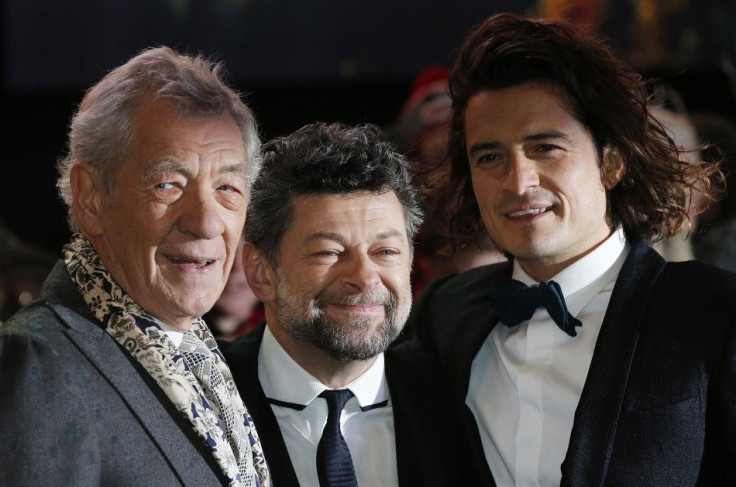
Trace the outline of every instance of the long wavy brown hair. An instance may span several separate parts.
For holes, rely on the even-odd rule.
[[[506,13],[492,16],[471,32],[462,46],[450,75],[450,89],[453,105],[448,152],[452,167],[450,175],[435,188],[441,205],[433,209],[448,236],[448,251],[452,252],[467,245],[482,228],[479,209],[472,187],[464,133],[464,115],[469,99],[478,91],[508,88],[530,82],[540,82],[561,87],[572,102],[578,119],[591,134],[600,155],[606,145],[617,149],[624,159],[626,170],[623,180],[608,193],[609,217],[611,225],[622,225],[628,237],[653,242],[675,234],[688,220],[689,195],[692,190],[700,191],[703,205],[717,199],[724,182],[717,162],[690,164],[682,155],[661,124],[651,117],[647,108],[648,94],[646,84],[638,73],[616,57],[603,42],[560,22],[530,19]]]

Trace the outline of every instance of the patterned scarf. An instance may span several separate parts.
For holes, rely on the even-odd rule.
[[[197,319],[192,325],[191,331],[210,348],[215,358],[217,366],[226,380],[232,406],[238,417],[242,416],[248,440],[240,442],[246,447],[237,459],[216,412],[207,400],[204,390],[177,348],[157,323],[156,319],[135,303],[115,281],[101,262],[98,255],[87,239],[76,233],[64,248],[64,260],[70,275],[90,309],[108,333],[131,355],[137,360],[156,381],[176,407],[191,423],[198,434],[208,446],[233,487],[271,487],[270,476],[257,432],[233,381],[231,373],[210,331],[201,319]]]

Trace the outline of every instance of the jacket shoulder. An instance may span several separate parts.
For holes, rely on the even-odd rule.
[[[489,281],[491,276],[497,273],[511,273],[511,264],[507,262],[475,268],[462,273],[444,277],[434,281],[427,286],[413,306],[407,325],[407,340],[415,344],[419,343],[430,349],[436,349],[438,344],[448,340],[453,341],[453,336],[466,330],[466,326],[472,326],[485,323],[493,310],[489,303]]]

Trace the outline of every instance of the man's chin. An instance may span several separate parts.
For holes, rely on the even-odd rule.
[[[387,332],[385,328],[389,326],[385,321],[381,322],[359,325],[351,330],[341,329],[332,333],[323,333],[317,340],[316,346],[324,350],[336,360],[343,362],[367,360],[385,351],[398,335],[398,331],[393,333]]]
[[[368,312],[358,312],[342,310],[331,310],[325,314],[325,319],[342,329],[374,329],[379,327],[385,323],[386,316],[382,307],[380,311]]]

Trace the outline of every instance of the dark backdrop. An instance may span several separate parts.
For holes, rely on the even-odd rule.
[[[85,89],[145,46],[165,44],[187,52],[211,55],[225,62],[231,82],[247,94],[247,101],[256,113],[264,140],[286,133],[314,120],[376,123],[383,126],[393,121],[407,95],[415,73],[435,62],[449,67],[455,51],[470,28],[495,11],[535,14],[539,2],[530,0],[140,0],[79,0],[72,2],[45,0],[5,0],[1,6],[0,123],[3,133],[0,167],[0,219],[20,237],[57,253],[67,238],[65,210],[55,192],[55,160],[64,154],[67,124]],[[707,62],[649,70],[681,91],[691,111],[713,111],[734,117],[730,80],[709,47]],[[613,37],[628,35],[631,9],[608,12],[623,18],[602,22],[600,27]],[[631,51],[632,40],[619,38],[619,44]]]

